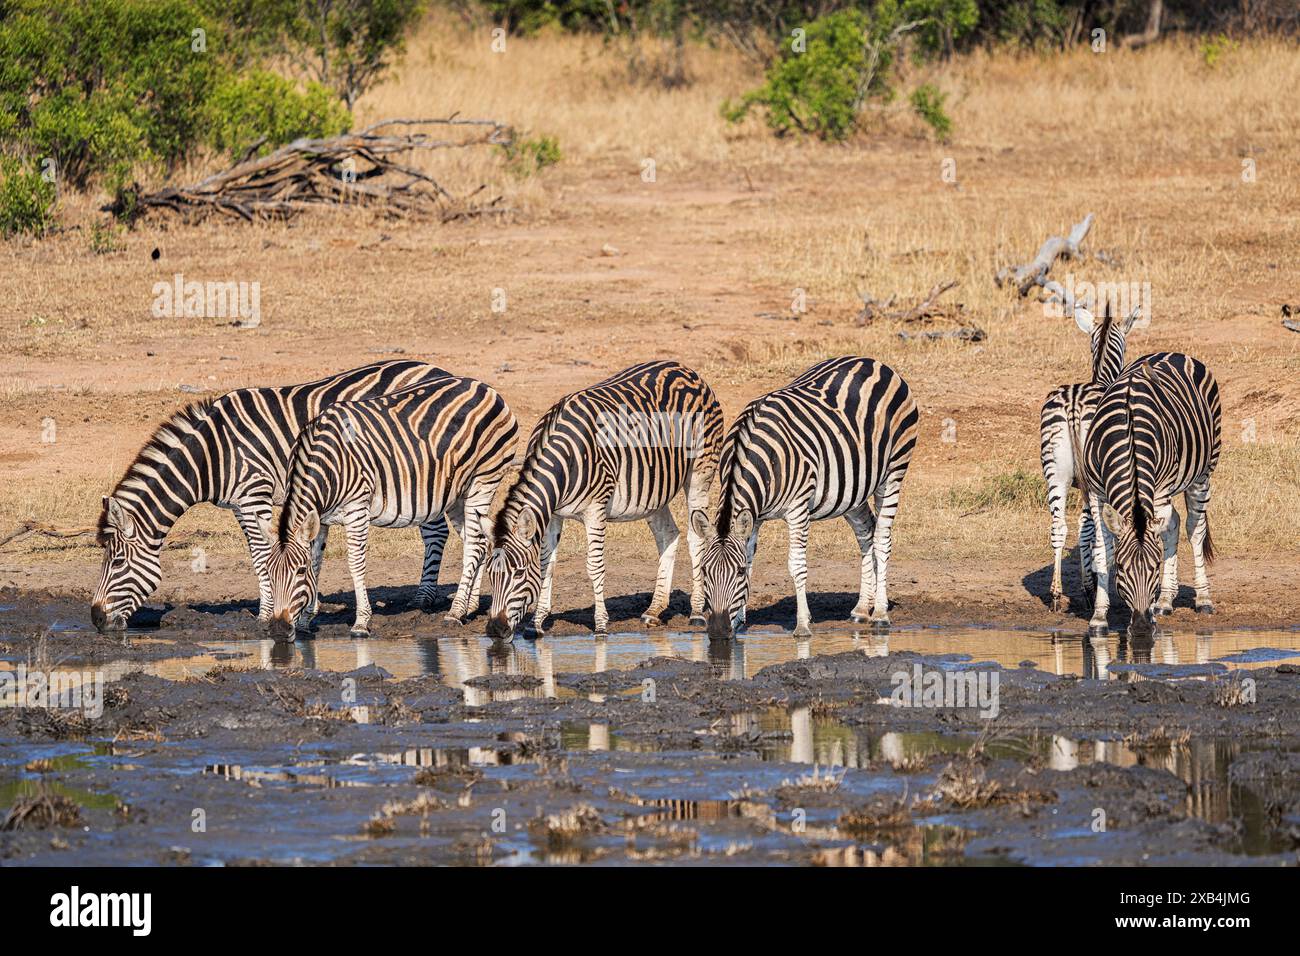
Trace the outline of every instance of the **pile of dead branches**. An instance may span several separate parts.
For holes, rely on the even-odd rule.
[[[440,119],[390,119],[361,130],[325,139],[299,139],[260,158],[246,158],[225,171],[188,186],[167,187],[153,193],[125,190],[104,210],[125,218],[135,218],[157,208],[196,217],[216,213],[245,220],[289,218],[309,208],[347,204],[373,206],[402,215],[437,213],[444,221],[502,211],[499,198],[472,202],[487,187],[481,186],[467,196],[456,197],[428,174],[410,165],[409,155],[419,151],[505,146],[513,140],[512,128],[492,120],[451,117]]]
[[[959,302],[954,305],[940,304],[939,299],[959,284],[956,279],[947,279],[935,285],[923,300],[909,307],[895,307],[897,296],[892,295],[882,303],[859,291],[863,306],[855,318],[857,326],[866,326],[881,320],[912,326],[913,330],[903,329],[897,333],[903,341],[954,339],[967,342],[978,342],[986,339],[986,333],[970,321],[965,305]]]

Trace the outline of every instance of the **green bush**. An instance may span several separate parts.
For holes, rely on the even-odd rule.
[[[895,63],[905,37],[914,33],[919,40],[918,55],[939,51],[973,26],[979,15],[971,0],[877,0],[869,15],[858,9],[842,10],[817,19],[808,26],[802,37],[791,37],[782,48],[780,57],[769,67],[764,85],[723,106],[723,116],[737,122],[756,106],[764,109],[768,125],[780,136],[796,130],[837,142],[846,139],[856,127],[862,110],[869,99],[888,104],[894,98],[893,77]],[[942,111],[943,98],[931,87],[912,100],[914,108],[945,137],[952,126]]]
[[[90,176],[99,173],[121,174],[140,161],[177,162],[197,136],[203,104],[223,69],[211,52],[196,52],[195,30],[210,36],[214,25],[188,0],[2,0],[0,10],[0,137],[30,155],[54,157],[62,181],[82,188]]]
[[[55,185],[43,177],[39,169],[14,157],[2,157],[0,161],[0,235],[7,239],[18,234],[41,235],[51,226],[56,195]]]
[[[793,38],[784,46],[780,58],[769,68],[764,85],[743,95],[739,102],[724,103],[723,114],[730,122],[740,121],[755,105],[765,109],[767,124],[780,136],[796,130],[834,140],[845,139],[855,127],[862,100],[873,85],[880,91],[880,70],[868,76],[869,56],[865,38],[871,22],[860,10],[844,10],[818,19],[808,26],[802,44]]]
[[[952,127],[951,120],[943,108],[948,96],[931,84],[923,84],[915,89],[910,96],[910,101],[915,113],[931,127],[940,141],[945,142],[949,139]]]
[[[526,177],[558,163],[562,157],[558,141],[555,137],[544,135],[534,138],[519,138],[501,147],[505,154],[508,168],[515,176]]]
[[[293,82],[276,74],[260,70],[252,70],[239,77],[229,77],[218,86],[206,105],[208,141],[217,148],[240,158],[256,145],[258,155],[265,155],[279,146],[301,137],[322,138],[344,132],[351,128],[351,117],[347,110],[327,88],[311,82],[301,93]]]

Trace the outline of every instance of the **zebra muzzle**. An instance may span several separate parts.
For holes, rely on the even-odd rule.
[[[91,615],[92,623],[98,632],[121,630],[125,629],[126,619],[124,615],[112,616],[108,615],[103,605],[95,602],[91,607]]]
[[[296,636],[296,629],[292,620],[286,615],[282,615],[271,618],[268,628],[269,634],[275,641],[294,641]]]

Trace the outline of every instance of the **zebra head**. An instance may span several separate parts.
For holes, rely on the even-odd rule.
[[[495,640],[509,640],[522,623],[524,616],[536,603],[542,584],[541,549],[542,531],[532,510],[522,509],[510,525],[502,513],[493,534],[493,547],[488,558],[486,576],[492,599],[486,625],[486,634]]]
[[[1151,634],[1153,624],[1153,608],[1157,600],[1161,584],[1164,558],[1163,525],[1140,504],[1133,507],[1131,519],[1107,503],[1103,508],[1102,517],[1106,528],[1115,538],[1114,558],[1116,590],[1131,610],[1130,632],[1139,635]]]
[[[141,523],[118,499],[106,496],[103,500],[104,509],[96,538],[104,550],[100,580],[92,597],[91,608],[92,622],[98,631],[123,630],[130,616],[157,587],[161,579],[161,541],[153,539],[145,533]]]
[[[700,554],[700,569],[708,609],[707,629],[710,640],[730,640],[742,623],[748,598],[749,581],[748,568],[749,539],[754,530],[754,519],[751,510],[741,509],[733,514],[729,523],[720,531],[711,525],[705,512],[701,510],[693,511],[690,518],[692,528],[703,542]]]
[[[312,545],[320,532],[320,516],[316,511],[310,511],[290,527],[284,527],[280,536],[275,535],[267,521],[263,520],[263,533],[272,543],[266,567],[272,593],[272,615],[268,631],[273,639],[291,641],[295,639],[298,624],[306,609],[316,604],[317,581],[312,571]]]

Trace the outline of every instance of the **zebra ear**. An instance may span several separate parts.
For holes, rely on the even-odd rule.
[[[1081,305],[1077,305],[1074,310],[1074,318],[1079,329],[1086,334],[1091,334],[1095,325],[1095,318],[1090,310]]]
[[[109,497],[105,501],[107,512],[107,522],[110,527],[114,528],[123,539],[132,539],[135,535],[135,528],[133,519],[129,516],[115,498]]]
[[[276,541],[277,537],[271,521],[268,517],[257,515],[257,525],[264,538],[268,543],[272,543]]]
[[[295,536],[296,542],[304,547],[309,547],[319,535],[321,526],[319,513],[312,511],[298,527]]]
[[[1108,503],[1103,505],[1102,514],[1103,522],[1106,528],[1112,535],[1119,536],[1125,528],[1127,523],[1122,515]]]
[[[705,540],[709,540],[714,536],[715,532],[708,519],[707,513],[703,509],[698,509],[691,512],[690,519],[691,527],[699,537]]]
[[[1130,332],[1137,320],[1141,317],[1142,313],[1141,305],[1139,303],[1131,312],[1125,321],[1123,328],[1125,336]]]
[[[536,518],[531,510],[523,510],[516,519],[513,531],[517,538],[526,543],[530,541],[537,535],[538,530]]]
[[[731,526],[733,533],[743,539],[748,539],[753,530],[754,523],[753,513],[746,509],[738,512],[734,515]]]

